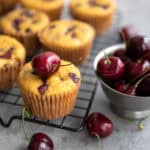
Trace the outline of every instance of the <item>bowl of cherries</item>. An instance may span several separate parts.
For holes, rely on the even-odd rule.
[[[111,107],[113,111],[120,116],[130,119],[142,119],[150,115],[150,38],[137,34],[137,32],[130,32],[132,31],[130,26],[126,26],[121,31],[121,35],[125,43],[112,46],[102,50],[99,52],[94,61],[94,69],[97,76],[102,86],[103,91],[108,98],[110,102]]]

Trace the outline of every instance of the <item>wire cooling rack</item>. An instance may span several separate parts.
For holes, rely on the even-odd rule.
[[[52,121],[44,121],[39,119],[35,117],[30,118],[25,118],[26,121],[32,122],[45,125],[63,129],[71,131],[79,131],[83,129],[85,120],[87,117],[89,113],[94,97],[97,85],[97,81],[93,69],[92,64],[93,66],[93,61],[97,53],[103,48],[111,45],[117,43],[119,38],[117,33],[120,22],[120,15],[118,14],[117,13],[115,21],[116,20],[111,29],[110,32],[102,37],[96,38],[94,44],[92,51],[88,60],[87,63],[80,67],[81,72],[82,76],[82,82],[80,90],[77,98],[77,102],[72,112],[67,116],[61,119]],[[23,101],[18,88],[16,87],[12,89],[4,92],[0,91],[0,121],[1,125],[5,127],[9,127],[14,120],[21,120],[21,115],[23,103]]]

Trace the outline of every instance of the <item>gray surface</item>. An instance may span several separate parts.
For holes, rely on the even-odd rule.
[[[112,135],[106,139],[102,140],[103,150],[150,150],[150,141],[149,143],[150,136],[149,131],[150,133],[150,119],[144,121],[145,125],[145,129],[142,131],[138,131],[136,127],[136,122],[133,122],[121,119],[112,113],[109,107],[108,102],[103,93],[100,87],[97,89],[97,93],[91,111],[98,111],[102,112],[111,118],[114,124],[115,129]],[[30,135],[33,133],[41,131],[46,133],[50,135],[53,140],[55,144],[55,150],[97,150],[97,143],[96,139],[92,138],[84,131],[80,133],[74,133],[66,131],[30,123],[26,123],[26,128],[31,131]],[[118,0],[118,5],[119,9],[122,13],[122,24],[126,24],[131,23],[135,24],[144,34],[150,34],[149,22],[150,10],[149,12],[150,0]],[[21,123],[20,121],[15,121],[10,128],[6,129],[0,126],[0,150],[25,150],[27,145],[26,141],[25,141]],[[0,110],[2,109],[3,105],[1,105]]]

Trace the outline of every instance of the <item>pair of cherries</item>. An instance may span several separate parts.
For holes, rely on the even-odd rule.
[[[150,83],[149,86],[150,80],[150,75],[148,75],[150,72],[150,38],[139,35],[136,29],[131,26],[126,26],[128,27],[123,27],[120,31],[120,33],[123,39],[126,43],[126,49],[120,49],[110,56],[106,56],[99,61],[97,67],[97,71],[98,75],[103,78],[103,80],[110,84],[110,85],[118,91],[124,93],[124,94],[142,96],[150,96]]]

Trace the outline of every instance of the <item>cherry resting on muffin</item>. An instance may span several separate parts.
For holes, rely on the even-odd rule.
[[[124,26],[120,29],[119,33],[121,38],[124,42],[126,42],[131,38],[136,36],[139,35],[138,30],[132,25],[126,25],[128,26]]]
[[[53,150],[54,149],[54,145],[52,140],[51,140],[49,136],[43,133],[37,133],[33,135],[29,144],[27,150]]]
[[[103,78],[107,80],[114,81],[118,80],[119,79],[124,75],[125,71],[125,65],[122,60],[118,57],[111,56],[107,56],[103,58],[98,62],[97,69],[97,73]]]
[[[48,77],[59,69],[60,65],[60,57],[54,53],[52,52],[45,52],[40,54],[39,54],[34,57],[33,56],[32,62],[32,66],[34,69],[35,73],[42,77],[42,78],[46,78]]]
[[[149,51],[150,53],[150,38],[142,36],[136,36],[134,37],[129,40],[128,41],[126,44],[127,51],[125,52],[127,52],[127,56],[133,60],[135,60],[140,59],[140,58],[145,56]]]
[[[96,136],[100,137],[104,138],[104,137],[108,136],[112,133],[113,129],[113,124],[110,119],[109,119],[104,115],[98,112],[94,112],[96,113],[92,113],[91,116],[90,114],[86,121],[86,128],[89,132],[92,135],[98,137]]]

